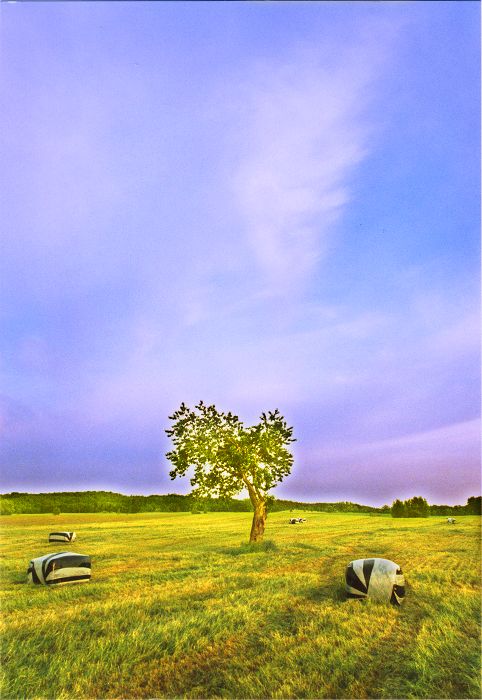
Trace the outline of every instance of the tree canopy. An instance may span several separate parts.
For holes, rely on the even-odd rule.
[[[391,510],[392,517],[428,517],[430,514],[430,506],[424,497],[413,497],[404,501],[397,499],[393,502]]]

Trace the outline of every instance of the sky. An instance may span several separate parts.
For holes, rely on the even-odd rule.
[[[480,202],[480,5],[476,2],[21,2],[0,4],[1,149],[0,370],[1,492],[107,489],[136,494],[190,492],[189,479],[170,481],[168,418],[182,401],[193,407],[199,400],[238,415],[248,426],[257,422],[262,412],[278,408],[294,430],[294,468],[273,495],[305,501],[352,501],[376,506],[420,494],[431,503],[456,504],[480,493]]]

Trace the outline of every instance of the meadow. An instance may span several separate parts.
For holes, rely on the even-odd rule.
[[[304,513],[308,522],[291,527],[287,520],[298,513],[271,513],[262,545],[248,546],[251,513],[191,513],[23,515],[4,516],[1,521],[2,698],[322,698],[477,698],[481,697],[479,643],[480,603],[480,516],[459,516],[455,525],[447,525],[445,517],[401,519],[363,514]],[[349,560],[373,556],[389,558],[401,565],[406,578],[406,600],[400,608],[371,601],[345,600],[344,571]],[[54,589],[26,584],[26,569],[31,558],[63,549],[92,555],[92,581]],[[71,545],[47,544],[50,530],[76,530],[78,539]]]

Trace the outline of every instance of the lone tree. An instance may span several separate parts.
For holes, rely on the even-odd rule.
[[[196,497],[214,496],[229,498],[240,492],[243,488],[247,489],[254,511],[249,542],[261,541],[265,528],[267,513],[268,491],[290,473],[293,458],[287,447],[296,440],[292,437],[293,428],[289,428],[277,408],[274,412],[263,413],[258,424],[246,428],[235,414],[219,412],[214,405],[208,406],[201,401],[192,411],[183,402],[179,408],[169,419],[174,423],[166,432],[172,441],[175,448],[165,455],[175,468],[170,472],[171,479],[185,475],[190,466],[195,468],[191,481]]]

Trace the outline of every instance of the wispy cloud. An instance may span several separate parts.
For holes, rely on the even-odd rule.
[[[233,187],[242,224],[267,293],[304,287],[314,269],[325,255],[330,244],[328,237],[350,199],[350,182],[356,168],[370,150],[369,137],[376,121],[370,109],[377,78],[381,70],[381,55],[386,50],[380,46],[375,48],[366,44],[350,50],[339,49],[336,65],[327,65],[322,51],[310,48],[288,50],[282,60],[250,66],[249,77],[241,86],[236,138],[240,149],[235,170]]]

